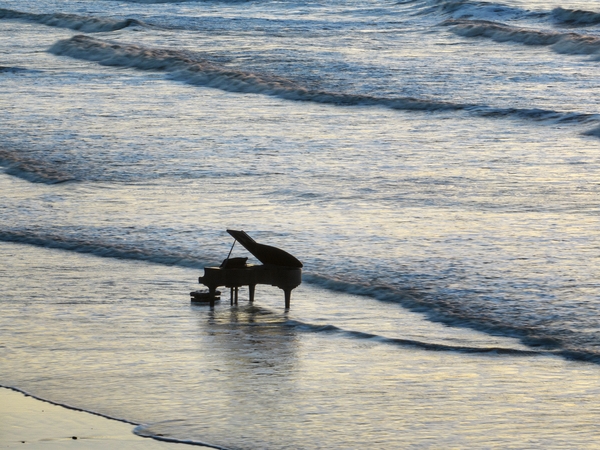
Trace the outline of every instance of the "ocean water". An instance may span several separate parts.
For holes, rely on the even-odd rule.
[[[600,119],[597,87],[600,81],[600,7],[593,1],[542,1],[390,0],[338,1],[0,0],[0,345],[0,385],[18,388],[41,398],[135,423],[138,435],[230,449],[400,448],[597,448],[600,386],[600,177]],[[284,310],[282,291],[259,285],[253,306],[242,288],[240,305],[231,307],[226,296],[214,309],[188,301],[203,267],[224,260],[233,242],[226,229],[243,229],[260,242],[285,249],[304,262],[303,284],[292,293],[292,309]],[[236,245],[233,256],[249,256]]]

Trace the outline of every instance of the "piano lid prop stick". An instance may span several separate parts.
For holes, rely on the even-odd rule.
[[[226,259],[227,260],[229,260],[231,254],[236,242],[238,241],[235,238],[229,253]]]

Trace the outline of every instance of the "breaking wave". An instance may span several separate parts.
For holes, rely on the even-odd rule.
[[[371,106],[380,105],[396,109],[429,111],[440,110],[460,110],[469,106],[440,101],[426,100],[408,97],[396,98],[381,98],[363,95],[353,95],[309,90],[285,78],[225,68],[177,50],[147,48],[142,46],[111,43],[79,35],[66,40],[59,41],[49,49],[50,53],[93,61],[110,66],[129,67],[144,70],[154,70],[172,73],[175,79],[196,85],[201,85],[232,92],[260,94],[275,96],[285,99],[352,106],[361,105]]]
[[[584,26],[600,24],[600,13],[590,11],[580,10],[566,9],[559,7],[552,10],[551,15],[556,22],[576,26]]]
[[[65,172],[53,167],[46,162],[30,158],[0,149],[0,165],[6,166],[4,172],[9,175],[15,176],[31,182],[51,184],[61,183],[74,180],[76,179]]]
[[[527,10],[498,3],[481,1],[463,0],[430,0],[428,7],[421,12],[425,14],[436,13],[441,14],[455,18],[463,18],[472,17],[492,19],[520,19],[520,18],[538,15]]]
[[[196,2],[201,2],[212,1],[210,0],[122,0],[128,3],[151,4],[179,3]],[[211,0],[214,1],[230,3],[243,3],[251,1],[249,0]]]
[[[24,231],[5,230],[0,232],[0,241],[18,243],[48,248],[70,251],[85,254],[91,254],[96,256],[141,261],[165,265],[174,265],[182,267],[196,268],[200,269],[207,265],[206,261],[184,252],[164,251],[158,252],[154,250],[142,248],[141,246],[112,243],[103,241],[51,234],[38,234],[34,232]]]
[[[582,134],[589,136],[600,137],[600,126],[599,126],[585,132]]]
[[[144,26],[143,22],[133,19],[118,20],[106,18],[87,17],[70,14],[57,13],[49,14],[42,14],[28,13],[6,9],[0,9],[0,19],[16,19],[43,24],[49,26],[72,29],[74,30],[93,33],[94,32],[99,32],[116,31],[131,26]]]
[[[551,10],[539,11],[532,10],[511,6],[501,3],[481,1],[482,0],[426,0],[426,7],[421,10],[421,14],[438,13],[456,19],[479,19],[496,21],[501,20],[540,19],[551,19],[554,23],[572,26],[587,26],[600,24],[600,13],[591,11],[572,9],[557,7]]]
[[[536,30],[511,26],[500,23],[478,20],[452,19],[444,21],[442,25],[450,26],[453,32],[464,37],[486,37],[498,42],[514,42],[527,45],[549,46],[558,53],[567,54],[600,54],[600,38],[593,36],[574,33],[568,33]]]
[[[25,72],[29,70],[27,69],[18,67],[14,67],[0,66],[0,73],[14,73]]]
[[[97,62],[103,65],[169,72],[173,79],[196,85],[200,85],[232,92],[269,95],[288,100],[303,101],[344,106],[378,106],[407,111],[463,111],[482,117],[516,117],[539,121],[566,122],[577,122],[581,123],[600,120],[600,116],[593,114],[569,112],[562,112],[532,108],[496,108],[485,105],[466,104],[409,97],[379,97],[366,95],[338,93],[307,89],[286,78],[236,70],[223,67],[185,52],[175,50],[151,48],[135,45],[111,43],[86,36],[78,35],[69,39],[58,41],[48,51],[54,54]]]

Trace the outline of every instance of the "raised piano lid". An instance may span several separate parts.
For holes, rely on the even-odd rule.
[[[272,265],[298,268],[302,268],[303,264],[294,256],[278,248],[258,243],[246,233],[241,230],[235,230],[227,229],[227,232],[239,242],[253,255],[261,262],[265,265]]]

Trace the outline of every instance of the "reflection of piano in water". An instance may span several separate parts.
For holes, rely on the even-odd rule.
[[[204,276],[199,278],[199,282],[209,288],[208,292],[197,291],[191,293],[192,301],[209,301],[212,308],[218,295],[217,288],[221,286],[229,287],[231,291],[231,304],[237,303],[238,297],[238,290],[240,286],[249,286],[249,300],[253,303],[256,284],[262,284],[276,286],[283,290],[285,295],[285,308],[290,308],[291,291],[301,284],[301,273],[302,263],[292,255],[278,248],[258,243],[243,231],[227,230],[230,235],[234,237],[235,241],[239,242],[264,265],[246,264],[247,258],[230,258],[233,246],[228,256],[219,267],[204,267]]]

